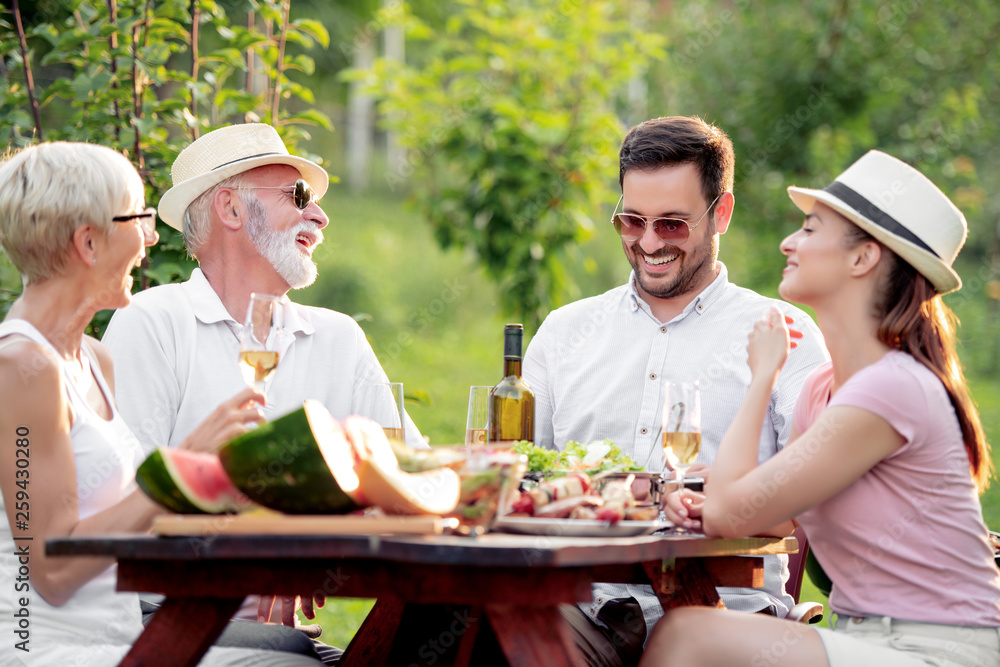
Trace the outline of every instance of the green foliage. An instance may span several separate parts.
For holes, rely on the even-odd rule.
[[[668,62],[651,76],[660,84],[651,90],[654,104],[665,113],[700,114],[715,121],[732,135],[737,154],[736,211],[730,232],[722,241],[723,258],[731,248],[752,260],[733,279],[762,291],[771,290],[778,280],[777,242],[802,219],[785,194],[786,185],[822,186],[867,150],[875,147],[901,158],[927,174],[965,212],[971,229],[963,258],[984,263],[996,249],[996,221],[1000,214],[1000,160],[994,149],[1000,135],[993,110],[1000,104],[1000,54],[990,45],[1000,26],[1000,5],[988,0],[930,3],[919,0],[887,3],[875,0],[839,4],[813,0],[777,3],[714,0],[678,3],[660,17],[660,27],[673,45]]]
[[[201,133],[235,122],[263,121],[275,125],[291,149],[308,135],[306,125],[332,129],[328,116],[314,109],[295,112],[283,109],[280,103],[295,100],[313,102],[311,89],[288,76],[291,71],[312,74],[313,58],[299,51],[330,44],[325,26],[307,19],[288,21],[289,0],[244,1],[234,17],[218,2],[199,0],[194,6],[187,0],[119,0],[112,17],[104,0],[80,0],[67,9],[39,10],[24,24],[28,69],[25,65],[11,11],[0,11],[0,57],[3,67],[0,96],[0,138],[10,150],[43,140],[84,141],[105,144],[128,155],[147,183],[147,201],[154,205],[171,184],[169,168],[179,151]],[[160,224],[161,242],[152,248],[136,282],[137,289],[187,278],[195,264],[185,251],[180,233]],[[6,263],[0,266],[0,304],[5,311],[19,284]],[[98,333],[109,314],[104,313],[94,322],[93,331]],[[38,106],[38,123],[33,117],[31,97]],[[35,84],[27,85],[29,67]],[[247,20],[253,10],[253,27]]]
[[[533,329],[551,307],[571,293],[572,285],[565,270],[565,247],[588,238],[595,226],[591,216],[610,195],[608,183],[624,129],[613,108],[616,95],[632,77],[640,75],[648,60],[662,55],[662,38],[630,27],[617,3],[601,1],[579,3],[556,0],[471,2],[459,1],[442,29],[435,30],[411,16],[404,17],[410,41],[426,42],[426,57],[419,65],[408,66],[382,58],[369,70],[349,72],[347,79],[363,80],[410,155],[407,164],[391,166],[385,177],[391,190],[403,186],[414,171],[413,195],[442,247],[471,248],[489,277],[499,284],[504,311],[521,316]]]

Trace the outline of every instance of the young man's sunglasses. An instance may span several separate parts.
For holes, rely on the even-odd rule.
[[[642,238],[647,224],[652,224],[654,232],[660,239],[672,245],[679,246],[686,242],[690,236],[690,232],[696,228],[721,196],[721,193],[712,202],[696,223],[691,224],[682,219],[665,217],[650,217],[627,213],[616,213],[623,200],[623,194],[616,206],[611,221],[622,238],[630,243]]]
[[[298,210],[304,210],[309,204],[317,199],[314,192],[306,181],[302,179],[298,179],[294,185],[294,190],[291,192],[294,205]],[[288,192],[288,186],[253,186],[249,189],[276,189]]]

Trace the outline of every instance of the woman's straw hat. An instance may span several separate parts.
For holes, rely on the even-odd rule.
[[[883,152],[871,150],[859,159],[822,190],[788,186],[789,196],[802,211],[808,214],[817,200],[848,218],[893,251],[929,280],[939,294],[944,294],[959,289],[962,284],[960,277],[951,267],[967,236],[967,222],[960,210],[925,176],[909,165]]]
[[[249,123],[224,127],[205,134],[181,151],[172,166],[171,174],[173,186],[160,199],[158,210],[159,217],[174,229],[182,230],[184,213],[192,201],[216,184],[236,174],[261,166],[275,164],[289,165],[296,168],[318,197],[325,195],[329,185],[329,176],[323,168],[311,161],[290,154],[273,126],[260,123]]]

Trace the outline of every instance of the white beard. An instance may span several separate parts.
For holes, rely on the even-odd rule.
[[[307,232],[318,236],[316,246],[322,241],[322,233],[314,223],[304,221],[292,229],[282,232],[271,229],[266,220],[266,212],[259,200],[253,203],[247,202],[248,213],[247,230],[252,243],[261,255],[289,285],[291,289],[300,289],[310,285],[317,279],[317,267],[310,257],[301,253],[298,249],[295,239],[299,233]]]

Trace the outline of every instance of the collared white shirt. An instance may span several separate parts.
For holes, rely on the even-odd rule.
[[[760,438],[759,461],[766,460],[784,446],[791,429],[794,403],[809,372],[829,358],[818,329],[805,313],[789,304],[729,283],[726,267],[719,261],[720,273],[680,314],[667,323],[660,322],[634,288],[634,271],[627,284],[600,295],[569,304],[550,313],[528,345],[523,364],[523,376],[535,395],[535,445],[562,449],[569,440],[585,443],[609,438],[630,457],[651,471],[663,470],[661,419],[664,381],[698,381],[701,395],[702,445],[698,461],[711,465],[723,437],[741,404],[751,380],[746,351],[747,337],[754,323],[774,304],[795,320],[792,326],[805,334],[789,357],[773,391]],[[729,609],[756,611],[775,603],[782,616],[793,601],[782,589],[788,577],[787,556],[765,558],[765,589],[720,588],[720,594]],[[594,591],[595,601],[580,607],[596,621],[597,610],[609,599],[633,596],[642,604],[648,631],[663,613],[650,587],[598,584]]]
[[[242,325],[230,315],[200,269],[195,269],[187,283],[158,286],[133,295],[133,304],[114,313],[103,339],[113,355],[118,408],[148,454],[159,446],[176,446],[220,404],[246,387],[237,363]],[[356,390],[364,383],[388,380],[362,330],[350,316],[331,310],[295,304],[286,297],[284,346],[280,354],[280,362],[267,390],[268,403],[263,410],[268,421],[299,408],[307,397],[321,401],[337,419],[357,413]],[[406,417],[406,440],[410,446],[427,447],[412,421]]]

